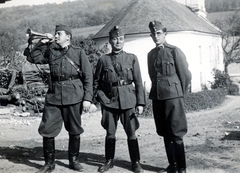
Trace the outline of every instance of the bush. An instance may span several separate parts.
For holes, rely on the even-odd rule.
[[[199,110],[212,108],[222,103],[224,100],[227,94],[227,91],[224,89],[212,89],[214,90],[209,90],[197,92],[195,93],[187,94],[184,99],[184,103],[185,109],[186,112],[197,111]]]
[[[226,73],[217,69],[213,69],[214,80],[213,82],[209,82],[211,83],[211,87],[212,89],[223,88],[227,88],[232,82],[229,75]]]
[[[214,89],[220,88],[225,89],[227,90],[227,94],[230,95],[239,95],[239,90],[238,85],[232,83],[234,82],[231,80],[229,75],[228,74],[217,69],[213,69],[214,77],[214,81],[209,83],[211,83],[211,88]]]
[[[207,90],[199,92],[194,93],[190,93],[185,96],[184,101],[184,106],[185,112],[197,111],[199,110],[212,108],[221,104],[224,100],[227,94],[227,91],[224,89],[214,89],[212,90]],[[151,117],[153,116],[152,111],[152,102],[149,98],[147,101],[146,107],[145,105],[143,116],[146,117]]]
[[[7,89],[10,82],[12,76],[12,72],[8,70],[4,71],[0,71],[0,88],[4,88]]]
[[[227,91],[228,89],[228,94],[231,95],[239,95],[239,88],[237,84],[232,83],[232,84],[228,86]]]

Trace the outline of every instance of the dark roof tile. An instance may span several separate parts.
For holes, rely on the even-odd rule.
[[[153,0],[149,1],[145,0],[132,0],[129,4],[122,9],[118,14],[97,33],[93,38],[99,38],[108,36],[108,33],[113,26],[118,25],[124,30],[125,34],[149,33],[148,25],[150,21],[155,20],[161,21],[167,28],[168,32],[175,31],[196,31],[215,34],[219,34],[218,30],[211,25],[209,21],[198,16],[187,7],[173,0]]]

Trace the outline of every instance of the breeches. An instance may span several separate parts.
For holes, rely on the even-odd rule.
[[[165,100],[161,101],[157,100],[153,100],[153,111],[157,134],[161,136],[167,137],[171,139],[182,139],[182,138],[187,132],[187,122],[185,113],[184,109],[183,98],[175,98],[173,99]]]
[[[113,109],[102,106],[102,118],[101,123],[104,129],[105,129],[107,133],[106,137],[107,139],[111,138],[115,138],[115,134],[116,134],[118,120],[120,119],[120,120],[127,135],[128,139],[136,139],[135,132],[139,127],[139,122],[136,116],[135,115],[135,108],[125,110]]]
[[[64,122],[65,129],[67,130],[70,135],[77,135],[82,134],[84,130],[81,126],[81,116],[82,110],[81,103],[79,103],[72,105],[63,105],[59,106],[57,105],[53,105],[45,103],[45,105],[42,118],[38,131],[41,136],[46,137],[56,137],[60,132],[61,131],[63,122]]]

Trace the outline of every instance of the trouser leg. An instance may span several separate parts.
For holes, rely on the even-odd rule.
[[[105,172],[107,171],[114,166],[113,164],[114,154],[115,156],[115,151],[116,139],[114,138],[107,138],[106,136],[105,143],[105,156],[106,160],[105,164],[98,169],[98,172]]]
[[[139,162],[140,160],[140,155],[138,141],[137,139],[128,139],[128,143],[129,153],[132,164],[132,171],[136,173],[140,173],[144,171],[143,170]]]
[[[51,138],[49,138],[43,137],[43,148],[45,164],[42,168],[37,171],[37,173],[43,173],[52,172],[55,168],[55,142],[53,137]]]
[[[69,165],[70,169],[76,170],[80,172],[84,171],[83,170],[83,168],[81,164],[79,163],[78,158],[80,147],[80,135],[69,135],[69,145],[68,149]]]

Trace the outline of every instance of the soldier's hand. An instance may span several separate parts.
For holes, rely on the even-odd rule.
[[[87,112],[88,111],[89,111],[91,104],[91,102],[87,101],[83,101],[83,111]]]
[[[50,33],[45,33],[46,37],[51,40],[54,40],[54,36]]]
[[[139,113],[139,115],[143,113],[143,106],[137,106],[136,111],[138,115]]]
[[[90,113],[93,112],[97,111],[97,107],[93,104],[91,104],[89,110]]]
[[[41,39],[41,41],[43,44],[50,43],[54,41],[54,39],[53,35],[49,33],[45,33],[46,38]]]

